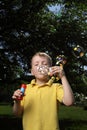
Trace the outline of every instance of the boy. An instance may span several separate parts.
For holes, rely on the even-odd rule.
[[[16,90],[13,95],[12,97],[14,101],[13,110],[14,114],[23,116],[23,129],[26,130],[59,130],[58,116],[58,112],[59,102],[60,102],[68,106],[72,105],[74,102],[74,98],[72,90],[68,81],[66,77],[63,69],[59,66],[52,66],[52,60],[50,56],[43,52],[38,52],[32,57],[31,64],[31,72],[35,77],[36,78],[32,80],[30,84],[27,84],[27,87],[25,91],[25,96],[24,94],[23,100],[17,100],[17,97],[20,97],[22,94],[20,90],[21,89]],[[59,83],[54,83],[52,77],[50,80],[48,74],[41,73],[38,69],[41,66],[46,66],[51,69],[50,75],[53,76],[53,75],[58,76],[61,80],[61,84]]]

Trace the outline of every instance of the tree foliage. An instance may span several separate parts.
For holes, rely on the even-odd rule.
[[[48,53],[53,57],[53,63],[55,63],[55,59],[57,55],[62,54],[66,56],[67,58],[67,64],[65,67],[66,72],[70,81],[71,84],[72,82],[72,86],[78,85],[77,81],[82,83],[81,76],[84,72],[84,68],[87,64],[87,11],[87,7],[86,0],[82,1],[74,0],[71,1],[67,0],[55,0],[55,2],[52,0],[12,0],[14,1],[8,0],[1,0],[0,4],[1,8],[0,10],[1,14],[1,32],[0,53],[0,80],[5,81],[3,80],[8,80],[10,81],[20,76],[20,77],[26,74],[30,68],[30,60],[34,53],[38,51],[44,51]],[[79,45],[84,48],[84,56],[80,58],[75,57],[72,52],[73,52],[73,47],[77,46],[75,45]],[[58,10],[54,11],[53,10],[56,4]],[[86,86],[85,83],[84,86]]]

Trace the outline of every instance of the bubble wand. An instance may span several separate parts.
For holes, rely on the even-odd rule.
[[[62,70],[65,63],[66,65],[67,59],[64,55],[60,55],[56,57],[56,64],[54,65],[59,66],[61,67]],[[52,76],[51,78],[54,83],[55,79],[57,82],[60,78],[57,76]],[[49,74],[50,76],[50,71]]]

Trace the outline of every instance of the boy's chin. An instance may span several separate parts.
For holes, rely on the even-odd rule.
[[[40,74],[39,79],[43,79],[44,80],[49,78],[48,75],[41,75]]]

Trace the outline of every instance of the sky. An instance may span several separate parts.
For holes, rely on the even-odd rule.
[[[61,12],[61,10],[63,6],[64,5],[56,4],[54,5],[48,6],[48,9],[55,14],[59,14],[57,13]]]

